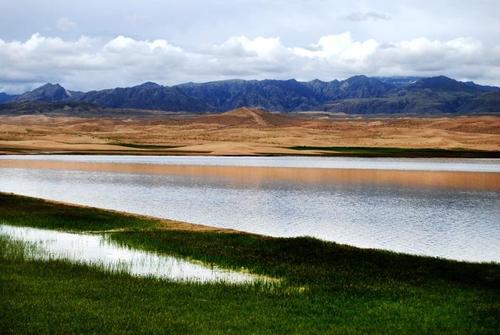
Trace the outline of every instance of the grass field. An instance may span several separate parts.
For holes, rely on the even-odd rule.
[[[490,151],[463,149],[451,149],[429,148],[410,148],[388,147],[352,147],[330,146],[295,146],[287,148],[290,149],[299,151],[317,151],[324,152],[325,155],[336,156],[348,156],[371,157],[397,157],[420,158],[476,158],[500,158],[500,151]]]
[[[309,238],[273,238],[242,233],[189,229],[188,225],[90,208],[71,206],[0,193],[0,223],[70,231],[94,231],[113,230],[112,238],[120,243],[147,250],[199,260],[224,267],[238,269],[243,267],[253,272],[281,278],[281,284],[276,286],[179,283],[134,277],[123,274],[105,272],[100,268],[73,264],[63,261],[32,261],[23,257],[23,245],[0,237],[0,334],[68,334],[72,333],[191,334],[245,333],[262,334],[368,334],[372,333],[417,334],[496,334],[500,328],[500,264],[474,264],[398,254],[375,250],[364,250]]]

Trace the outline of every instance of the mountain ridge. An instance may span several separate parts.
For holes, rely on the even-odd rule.
[[[223,112],[243,107],[260,108],[271,111],[288,112],[313,110],[351,114],[399,114],[404,113],[417,114],[452,113],[500,113],[500,87],[478,85],[472,82],[462,82],[445,76],[427,77],[368,77],[361,74],[342,80],[323,81],[316,79],[311,81],[283,80],[243,80],[239,79],[207,82],[203,83],[187,83],[171,86],[165,86],[152,82],[147,82],[131,87],[122,87],[84,92],[70,91],[58,84],[48,83],[28,92],[15,96],[0,93],[0,103],[24,102],[31,101],[88,103],[108,108],[124,108],[196,113],[205,112]]]

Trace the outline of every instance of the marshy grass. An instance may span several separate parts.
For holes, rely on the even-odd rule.
[[[203,264],[199,261],[191,261],[178,257],[170,256],[153,251],[138,250],[122,243],[118,244],[104,234],[81,234],[26,227],[20,227],[0,224],[0,235],[8,236],[14,243],[22,242],[26,244],[23,255],[28,259],[49,261],[54,260],[65,260],[75,263],[96,266],[110,272],[122,272],[137,276],[150,277],[174,281],[210,282],[245,283],[259,281],[277,282],[277,280],[254,275],[244,271],[230,271],[216,266]]]
[[[101,210],[63,205],[30,198],[0,194],[0,221],[6,224],[78,231],[116,230],[108,236],[118,243],[139,249],[187,258],[231,269],[245,268],[254,273],[283,279],[279,285],[256,283],[241,285],[229,285],[221,283],[206,283],[172,282],[131,276],[123,273],[109,273],[97,267],[74,264],[62,260],[42,261],[18,257],[21,246],[0,238],[0,334],[35,333],[39,334],[68,333],[195,334],[239,333],[266,334],[388,334],[496,334],[500,328],[500,265],[491,263],[477,264],[406,255],[377,250],[365,250],[310,238],[276,238],[240,233],[165,230],[160,221]]]
[[[179,148],[179,146],[170,145],[150,144],[129,143],[123,142],[112,142],[108,144],[114,145],[132,148],[141,149],[172,149]]]
[[[424,148],[412,148],[390,147],[354,147],[332,146],[292,146],[286,148],[299,151],[322,151],[324,155],[337,156],[370,157],[389,157],[412,158],[500,158],[500,151],[493,151],[464,149],[460,148],[454,149]]]

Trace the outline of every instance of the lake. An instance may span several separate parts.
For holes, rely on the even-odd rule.
[[[500,262],[500,159],[413,159],[314,157],[168,157],[59,155],[13,156],[0,156],[0,191],[166,218],[280,237],[309,236],[365,248],[376,248],[408,253],[479,262],[490,261]]]

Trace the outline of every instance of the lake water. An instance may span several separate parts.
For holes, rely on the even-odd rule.
[[[136,213],[274,236],[310,236],[360,247],[385,249],[414,254],[435,256],[459,260],[500,262],[500,160],[490,159],[383,159],[304,157],[148,157],[126,156],[1,156],[0,161],[0,191],[8,192]]]
[[[174,281],[209,282],[244,283],[259,280],[258,276],[211,267],[174,257],[129,248],[114,243],[104,235],[92,234],[82,234],[62,232],[50,230],[6,225],[0,223],[0,234],[14,241],[19,241],[27,244],[24,253],[25,258],[37,260],[46,260],[61,259],[76,263],[99,266],[109,271],[118,271],[127,273],[134,276],[149,277]]]

